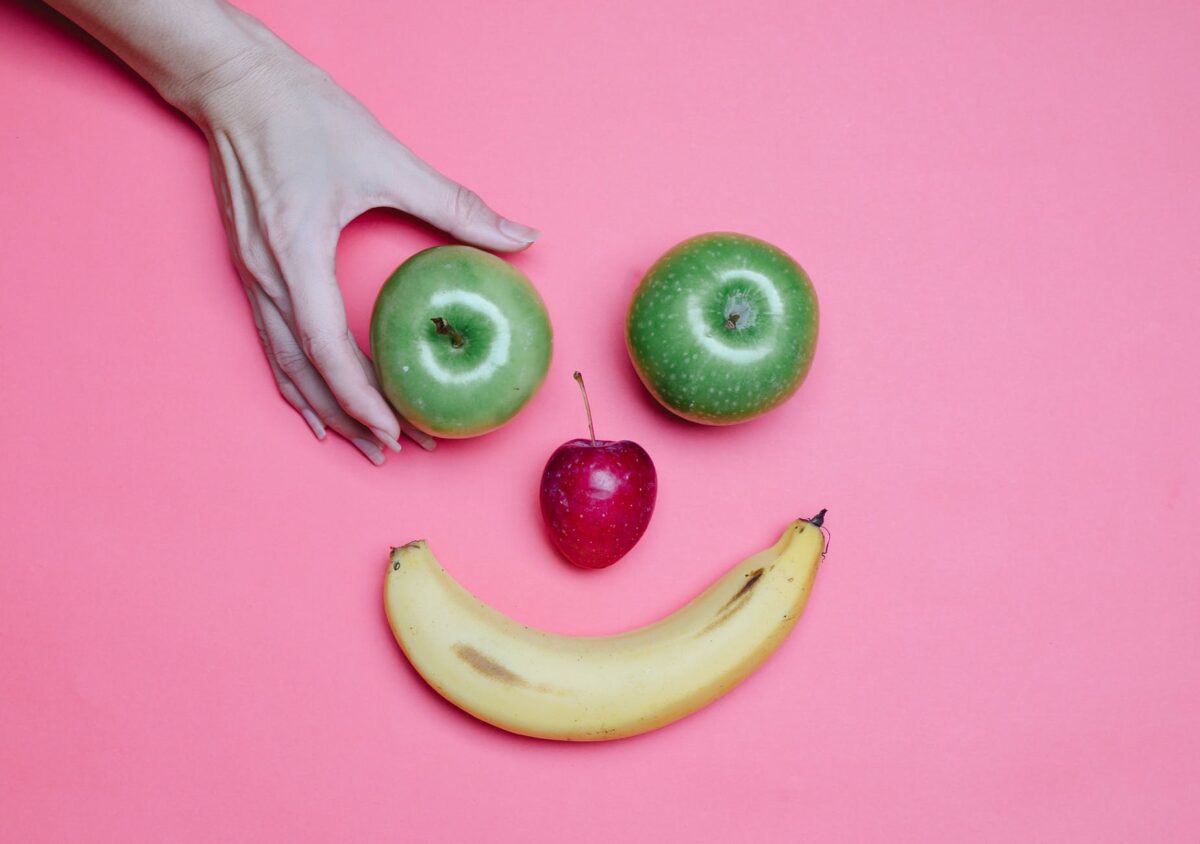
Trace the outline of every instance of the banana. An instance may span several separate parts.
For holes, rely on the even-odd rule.
[[[589,741],[627,737],[662,727],[711,703],[743,680],[777,648],[795,624],[804,607],[825,548],[822,511],[814,519],[793,521],[774,545],[736,565],[682,608],[654,623],[612,636],[564,636],[526,626],[483,603],[452,578],[439,564],[423,539],[392,550],[385,586],[385,611],[397,642],[418,673],[443,697],[477,718],[510,732],[547,739]]]

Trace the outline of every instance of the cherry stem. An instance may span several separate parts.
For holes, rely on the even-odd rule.
[[[431,319],[438,335],[449,335],[451,338],[451,344],[453,348],[463,348],[465,341],[463,335],[450,325],[441,317],[435,317]]]
[[[573,376],[579,385],[582,395],[588,423],[589,434],[591,439],[592,445],[596,445],[591,409],[583,379],[581,372],[575,371]]]
[[[730,329],[736,329],[738,321],[741,315],[735,312],[728,315],[725,324],[726,327]]]

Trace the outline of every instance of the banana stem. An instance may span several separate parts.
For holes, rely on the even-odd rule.
[[[808,520],[813,526],[820,527],[822,526],[827,509],[823,508],[817,515]]]

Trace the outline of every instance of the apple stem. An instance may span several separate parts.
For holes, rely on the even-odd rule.
[[[573,376],[579,385],[582,395],[587,419],[590,438],[593,445],[596,445],[592,415],[586,390],[581,372],[575,371]]]
[[[463,335],[450,325],[441,317],[435,317],[431,319],[438,335],[449,335],[451,338],[451,344],[453,348],[463,348],[465,341]]]
[[[728,329],[736,329],[737,324],[741,314],[739,313],[735,312],[728,315],[725,324]]]

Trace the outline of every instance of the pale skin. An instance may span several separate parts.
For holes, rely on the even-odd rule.
[[[475,193],[436,171],[389,133],[362,104],[253,17],[220,0],[47,0],[48,4],[77,23],[115,53],[203,131],[209,145],[212,176],[232,255],[279,392],[322,440],[330,429],[354,444],[376,466],[384,462],[384,448],[399,452],[402,433],[429,450],[434,441],[399,418],[381,395],[373,368],[350,332],[334,268],[335,249],[343,227],[369,208],[390,207],[417,216],[464,242],[494,251],[516,251],[528,247],[540,233],[495,213]]]

